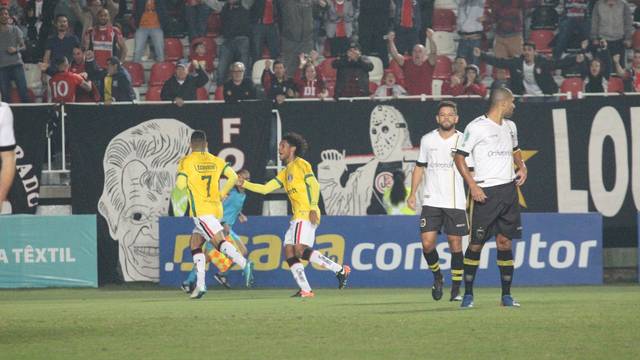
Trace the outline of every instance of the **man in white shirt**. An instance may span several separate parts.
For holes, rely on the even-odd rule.
[[[7,103],[0,103],[0,214],[2,211],[3,203],[6,199],[14,178],[15,177],[16,165],[15,151],[16,145],[13,127],[13,117],[11,109]]]
[[[521,238],[522,227],[520,217],[520,209],[516,186],[523,185],[527,177],[527,170],[518,147],[517,130],[514,122],[506,119],[512,115],[515,108],[513,95],[508,88],[499,88],[492,92],[490,109],[486,114],[475,119],[465,129],[463,140],[458,147],[455,157],[456,166],[467,183],[473,200],[470,207],[471,228],[469,245],[465,253],[464,268],[465,294],[462,301],[461,308],[473,308],[473,284],[482,248],[486,240],[496,235],[497,263],[500,270],[502,287],[502,306],[514,307],[521,306],[512,297],[510,291],[514,269],[512,247],[512,239]],[[470,173],[464,158],[471,154],[474,162],[474,176]],[[517,177],[513,166],[514,160],[518,169]]]
[[[416,205],[416,194],[421,184],[424,173],[422,211],[420,219],[421,238],[423,247],[423,254],[434,276],[434,283],[432,289],[432,296],[434,300],[441,300],[443,293],[443,278],[439,265],[439,255],[436,249],[438,233],[443,229],[448,236],[448,240],[452,257],[451,264],[452,285],[450,301],[460,301],[459,289],[462,280],[463,270],[462,236],[469,234],[465,207],[465,196],[463,179],[453,163],[453,156],[459,139],[463,135],[454,128],[458,122],[457,105],[450,101],[443,101],[438,106],[438,112],[436,118],[438,128],[423,136],[420,143],[420,150],[417,161],[412,173],[412,182],[411,191],[407,201],[409,207],[415,211]]]

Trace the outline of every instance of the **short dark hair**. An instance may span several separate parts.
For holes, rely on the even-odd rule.
[[[503,100],[505,96],[509,96],[513,97],[513,93],[512,92],[509,88],[505,87],[499,87],[494,89],[491,93],[490,98],[490,105],[492,106]]]
[[[452,101],[442,101],[438,104],[437,109],[437,113],[439,113],[439,112],[442,108],[447,107],[453,108],[455,113],[457,114],[458,112],[456,103]]]
[[[57,58],[54,60],[54,64],[57,68],[58,67],[63,64],[69,61],[68,60],[68,59],[64,56],[62,56]]]
[[[57,22],[59,18],[63,17],[67,19],[67,20],[69,19],[67,15],[60,13],[56,15],[55,18],[55,22]]]
[[[535,50],[536,50],[536,46],[535,43],[531,42],[524,42],[523,44],[523,48],[529,46],[527,47],[531,47]]]
[[[282,138],[282,140],[287,142],[291,146],[296,147],[295,152],[296,157],[300,157],[304,155],[308,148],[307,141],[299,134],[292,132],[285,134]]]
[[[197,143],[205,143],[207,140],[206,134],[204,131],[200,130],[195,130],[191,135],[190,141],[192,144]]]
[[[454,61],[460,59],[464,59],[466,62],[466,58],[463,56],[458,55],[458,57],[457,55],[454,59]]]
[[[279,60],[275,60],[277,61],[274,61],[272,66],[274,69],[276,65],[281,64],[286,68],[285,64],[281,61]]]

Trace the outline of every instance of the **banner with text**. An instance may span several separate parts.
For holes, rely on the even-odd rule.
[[[11,109],[14,117],[14,129],[16,140],[16,174],[6,204],[0,204],[0,213],[26,214],[24,213],[34,214],[39,203],[40,183],[42,166],[45,161],[47,140],[47,122],[52,126],[59,125],[56,121],[57,117],[56,108],[50,105],[29,106],[12,105]]]
[[[325,216],[318,229],[315,248],[338,263],[350,265],[353,271],[349,281],[350,287],[427,287],[431,285],[432,277],[422,253],[417,216]],[[525,285],[603,284],[602,253],[602,217],[598,214],[527,213],[522,216],[524,231],[522,240],[514,242],[515,286]],[[246,243],[249,250],[249,259],[255,263],[256,287],[296,287],[282,252],[283,235],[289,225],[289,217],[250,217],[247,223],[235,225],[234,229]],[[193,219],[164,217],[160,219],[160,285],[179,286],[193,266],[189,245],[189,238],[193,228]],[[476,283],[481,286],[500,286],[499,273],[496,263],[495,241],[491,240],[483,249]],[[333,287],[337,285],[334,274],[313,265],[307,266],[307,276],[313,287]],[[441,260],[440,265],[448,282],[451,257],[445,236],[440,236],[437,247]],[[229,275],[233,286],[241,286],[241,272],[237,267]],[[213,281],[211,274],[207,274],[207,282]],[[212,265],[208,272],[216,270]]]
[[[526,212],[588,213],[599,212],[604,216],[604,246],[609,247],[635,247],[637,239],[636,213],[640,208],[640,96],[617,96],[558,102],[518,102],[512,119],[517,123],[520,147],[529,171],[527,183],[519,189],[520,202]],[[321,189],[324,210],[331,215],[363,215],[384,213],[382,194],[392,183],[392,172],[401,169],[410,174],[417,156],[420,139],[426,133],[436,128],[435,117],[438,101],[359,101],[347,102],[285,103],[280,109],[284,132],[293,131],[303,134],[311,144],[306,158],[315,166]],[[469,122],[486,111],[488,103],[479,99],[456,99],[460,121],[457,127],[461,132]],[[410,187],[411,176],[406,176],[406,183]]]
[[[158,281],[158,217],[169,215],[171,191],[174,185],[178,162],[189,150],[190,133],[197,128],[207,133],[209,151],[225,159],[236,170],[247,168],[257,180],[263,178],[267,159],[271,105],[267,102],[248,102],[241,104],[190,104],[180,107],[173,105],[139,105],[135,104],[108,106],[67,105],[65,109],[68,115],[67,127],[72,159],[72,205],[74,214],[98,214],[98,246],[100,282],[135,281]],[[244,209],[248,214],[257,214],[261,208],[262,197],[250,195]]]
[[[19,215],[15,216],[0,216],[0,276],[0,288],[41,287],[98,287],[97,270],[96,222],[96,215],[69,216],[42,216]]]

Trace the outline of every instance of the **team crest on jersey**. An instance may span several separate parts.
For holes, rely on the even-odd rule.
[[[375,178],[374,183],[375,189],[380,193],[384,193],[385,190],[389,188],[393,185],[393,174],[387,171],[383,171],[385,172],[380,172]]]

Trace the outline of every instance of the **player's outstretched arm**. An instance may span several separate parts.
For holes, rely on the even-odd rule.
[[[241,186],[247,190],[264,195],[273,192],[273,191],[282,187],[282,183],[275,178],[264,184],[257,184],[242,180],[237,182],[237,185]]]
[[[238,179],[238,175],[237,174],[230,166],[226,166],[223,171],[223,175],[228,179],[224,186],[221,190],[221,197],[224,199],[235,185]]]

